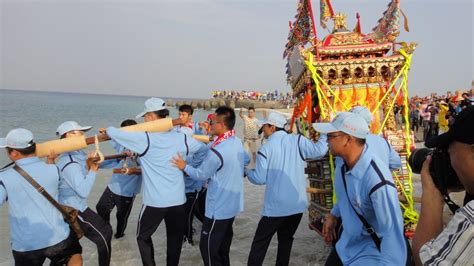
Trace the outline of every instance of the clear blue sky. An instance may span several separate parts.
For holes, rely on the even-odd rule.
[[[208,98],[213,89],[262,90],[280,89],[287,92],[291,88],[286,84],[285,65],[282,54],[288,33],[288,22],[295,16],[297,0],[248,0],[240,1],[194,0],[182,1],[98,0],[94,1],[74,0],[0,0],[1,37],[0,89],[17,89],[174,97]],[[410,94],[425,95],[432,91],[443,93],[448,90],[470,87],[474,76],[473,63],[473,0],[401,0],[402,10],[408,15],[411,33],[402,32],[398,40],[419,42],[410,74]],[[363,31],[368,32],[378,21],[390,0],[331,0],[335,11],[347,13],[349,28],[354,27],[356,11],[360,11]],[[319,1],[314,0],[315,17],[319,19]],[[319,38],[328,33],[319,28]]]

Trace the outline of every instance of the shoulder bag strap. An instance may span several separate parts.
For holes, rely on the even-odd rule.
[[[13,168],[41,194],[55,207],[56,207],[63,216],[63,217],[67,218],[70,216],[61,206],[52,196],[25,171],[22,168],[15,164]]]
[[[345,190],[348,202],[360,220],[363,224],[368,234],[370,235],[374,242],[378,250],[380,251],[381,240],[380,239],[375,232],[373,228],[363,216],[358,213],[352,204],[349,197],[347,190],[347,186],[345,176],[345,168],[343,165],[341,168],[341,172]]]

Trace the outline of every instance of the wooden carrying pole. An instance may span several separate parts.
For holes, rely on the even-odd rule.
[[[95,136],[86,138],[85,135],[81,137],[66,138],[62,139],[49,141],[42,143],[38,143],[36,149],[36,153],[38,157],[45,157],[51,154],[52,151],[55,154],[60,154],[65,152],[69,152],[84,149],[89,145],[95,143]],[[178,119],[165,118],[153,121],[142,123],[121,128],[123,130],[129,132],[163,132],[167,131],[171,129],[176,125],[180,125],[182,120]],[[110,140],[109,136],[102,134],[97,136],[99,142]]]
[[[113,169],[113,173],[116,174],[136,175],[140,175],[141,174],[141,170],[140,168],[130,167],[132,168],[127,168]]]
[[[124,153],[123,154],[119,154],[111,155],[104,156],[103,160],[106,161],[104,160],[118,159],[122,159],[128,157],[128,155]],[[92,159],[95,161],[99,161],[100,159],[100,157],[96,157]]]

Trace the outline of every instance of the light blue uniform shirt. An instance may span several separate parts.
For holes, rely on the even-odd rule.
[[[205,216],[210,219],[216,219],[220,220],[233,218],[243,210],[243,188],[244,168],[250,161],[247,153],[244,149],[241,141],[238,137],[233,136],[217,145],[208,152],[207,156],[197,169],[188,164],[184,170],[193,179],[204,181],[209,179],[205,204]]]
[[[143,185],[143,205],[161,208],[182,205],[186,202],[183,172],[171,164],[171,160],[179,153],[184,158],[189,154],[207,152],[206,146],[200,142],[182,133],[174,131],[154,133],[134,132],[126,132],[110,126],[107,130],[108,136],[122,146],[140,155],[140,162],[142,171]]]
[[[272,217],[282,217],[304,212],[308,204],[306,191],[307,183],[304,171],[306,159],[316,159],[320,158],[326,154],[328,150],[328,146],[326,140],[326,135],[321,135],[320,140],[316,143],[300,135],[296,135],[288,134],[283,131],[277,131],[272,134],[264,145],[262,145],[257,154],[256,167],[254,170],[247,170],[246,174],[250,182],[259,185],[266,185],[262,215]]]
[[[366,143],[370,148],[377,158],[378,157],[384,164],[388,165],[391,170],[397,169],[401,167],[401,159],[399,155],[388,142],[387,140],[382,137],[378,135],[372,134],[368,134],[366,138]]]
[[[0,172],[0,206],[7,202],[8,206],[12,250],[21,252],[30,251],[44,248],[55,245],[67,238],[69,234],[69,227],[64,221],[63,217],[56,208],[13,168]],[[46,164],[37,157],[22,158],[15,163],[24,170],[50,194],[54,199],[58,199],[59,172],[56,166]]]
[[[205,182],[206,181],[196,180],[194,179],[185,174],[184,176],[185,186],[185,193],[189,193],[201,190]],[[208,153],[199,153],[197,154],[193,154],[186,157],[186,160],[187,164],[192,165],[190,166],[196,167],[200,164],[207,154]],[[195,127],[192,129],[188,127],[181,127],[177,126],[175,127],[176,131],[177,131],[185,134],[191,138],[193,137],[193,134],[196,134]],[[196,126],[196,124],[193,125]]]
[[[62,204],[73,207],[82,212],[87,209],[87,198],[91,191],[96,178],[96,172],[90,171],[87,170],[87,155],[83,150],[60,154],[56,161],[56,165],[60,170],[61,177],[59,185],[59,202]]]
[[[363,216],[374,229],[381,241],[381,252],[377,249],[375,243],[350,205],[345,192],[341,169],[344,163],[340,157],[336,158],[335,177],[334,186],[336,191],[337,201],[330,213],[342,218],[343,230],[341,237],[336,244],[336,250],[344,265],[406,265],[406,247],[403,232],[403,219],[398,198],[397,190],[393,184],[393,179],[387,167],[383,167],[383,162],[366,146],[361,156],[353,168],[345,173],[345,177],[347,184],[347,191],[352,204],[359,214]],[[383,179],[391,183],[376,187]]]
[[[115,194],[121,196],[128,197],[132,197],[136,195],[140,192],[142,180],[141,175],[114,174],[113,174],[111,179],[107,187]],[[133,163],[129,157],[128,159],[116,160],[118,159],[107,160],[102,163],[100,167],[103,169],[108,168],[121,169],[126,161],[128,167],[137,167],[138,163],[136,164]],[[115,142],[115,141],[111,140],[109,142],[118,154],[123,153],[126,149]]]

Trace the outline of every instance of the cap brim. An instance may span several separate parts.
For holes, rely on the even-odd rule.
[[[6,148],[7,147],[6,142],[6,138],[0,138],[0,148]]]
[[[143,117],[144,117],[145,114],[149,112],[153,112],[163,110],[168,108],[168,106],[163,106],[161,107],[157,108],[159,109],[144,111],[142,112],[136,116],[137,119]]]
[[[86,132],[92,129],[94,127],[90,126],[85,126],[87,127],[81,127],[80,129],[76,129],[78,130]]]
[[[265,119],[263,120],[258,120],[257,122],[257,126],[261,128],[264,124],[269,124],[269,122]]]
[[[143,112],[141,113],[136,116],[137,119],[143,117],[146,113],[147,112]]]
[[[328,133],[340,131],[336,128],[330,123],[313,123],[313,128],[318,132],[326,134]]]
[[[453,140],[453,135],[448,132],[445,133],[432,138],[425,142],[425,146],[429,148],[440,147],[447,147]]]

